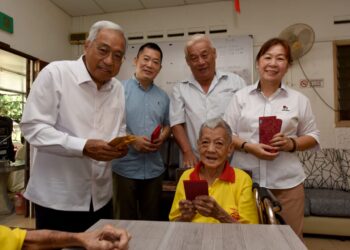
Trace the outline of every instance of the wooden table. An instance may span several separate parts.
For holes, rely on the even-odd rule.
[[[21,170],[26,168],[25,162],[23,161],[17,161],[13,163],[12,164],[11,162],[9,166],[1,166],[0,169],[0,215],[9,214],[11,214],[13,210],[13,205],[10,201],[7,192],[7,187],[8,177],[11,172]]]
[[[239,250],[243,249],[252,250],[266,249],[271,250],[286,250],[291,249],[300,250],[307,249],[301,241],[288,225],[257,225],[235,224],[207,224],[195,223],[173,222],[138,221],[116,220],[100,220],[88,230],[99,228],[106,224],[111,224],[117,227],[125,228],[131,233],[130,250],[142,249],[143,250],[180,250],[182,249],[195,250],[199,249],[204,250],[220,250],[224,249],[231,250],[235,249]]]

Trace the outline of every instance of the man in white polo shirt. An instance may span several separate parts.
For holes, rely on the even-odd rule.
[[[229,102],[236,91],[246,85],[243,79],[234,73],[223,72],[216,70],[216,50],[208,36],[202,34],[198,34],[191,37],[187,42],[184,49],[186,61],[192,72],[192,77],[174,86],[170,100],[170,122],[173,133],[182,153],[182,166],[191,167],[198,163],[199,155],[196,148],[199,131],[201,124],[210,119],[222,116]]]

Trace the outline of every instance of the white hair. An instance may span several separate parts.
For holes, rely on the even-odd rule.
[[[184,52],[185,52],[185,56],[188,57],[188,49],[196,43],[200,41],[206,41],[209,45],[210,48],[214,49],[214,48],[213,44],[211,40],[207,35],[203,34],[196,34],[192,36],[187,40],[187,41],[185,45]]]
[[[230,127],[222,118],[218,117],[217,118],[213,118],[206,121],[202,124],[199,133],[199,139],[202,137],[203,133],[203,129],[206,128],[214,129],[218,128],[222,128],[225,130],[225,134],[227,141],[230,145],[232,141],[232,131]]]
[[[87,38],[87,41],[94,41],[96,38],[98,33],[103,29],[109,29],[117,31],[121,33],[122,34],[126,44],[127,40],[124,33],[124,32],[121,26],[115,23],[110,21],[102,20],[103,21],[98,21],[93,24],[90,29],[89,34]]]

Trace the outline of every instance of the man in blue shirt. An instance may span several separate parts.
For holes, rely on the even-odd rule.
[[[162,188],[162,177],[165,170],[164,165],[159,150],[164,141],[167,139],[170,133],[169,118],[169,99],[166,93],[154,84],[154,80],[160,71],[163,56],[160,47],[154,43],[147,43],[141,46],[134,61],[136,68],[135,75],[130,79],[123,82],[125,92],[127,133],[135,135],[137,139],[130,147],[127,155],[123,158],[113,160],[112,164],[117,186],[117,194],[116,192],[118,219],[125,219],[158,220],[160,213],[160,200]],[[159,124],[162,128],[161,132],[158,138],[151,140],[152,133]]]

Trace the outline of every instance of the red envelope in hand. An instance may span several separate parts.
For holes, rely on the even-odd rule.
[[[282,120],[281,119],[277,119],[276,116],[268,116],[264,117],[259,117],[259,142],[265,144],[269,145],[270,143],[270,141],[274,135],[280,132],[282,124]],[[273,150],[269,152],[277,152]]]
[[[208,195],[208,182],[205,180],[184,180],[183,182],[185,191],[186,199],[191,201],[195,199],[197,195],[198,196],[203,195]]]
[[[161,131],[161,127],[162,129],[161,125],[158,125],[153,131],[151,135],[151,143],[155,142],[153,141],[156,140],[158,138],[159,138]]]

